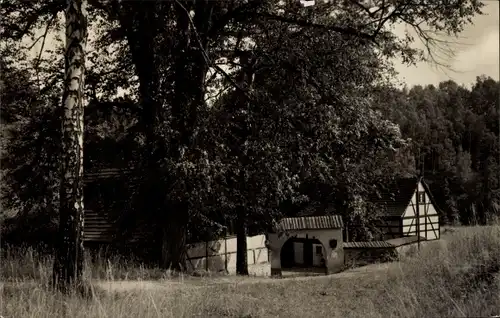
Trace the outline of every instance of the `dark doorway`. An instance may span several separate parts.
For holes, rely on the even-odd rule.
[[[304,254],[303,252],[304,260],[304,266],[308,267],[312,267],[313,265],[313,242],[310,240],[308,240],[304,242]]]
[[[296,238],[291,238],[285,242],[281,250],[281,268],[296,268],[303,267],[307,268],[316,267],[321,267],[321,260],[323,253],[323,247],[320,241],[316,239]]]
[[[293,267],[295,263],[294,260],[294,253],[295,255],[294,246],[294,241],[295,240],[291,239],[284,244],[281,250],[281,267],[284,268],[289,268]]]

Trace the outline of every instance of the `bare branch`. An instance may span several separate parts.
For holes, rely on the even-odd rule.
[[[36,23],[41,16],[48,14],[57,14],[59,12],[64,10],[65,0],[54,0],[48,4],[43,6],[23,19],[26,23],[23,28],[17,25],[10,24],[1,36],[9,38],[16,40],[21,40],[31,29]]]
[[[372,42],[377,45],[376,39],[374,35],[359,31],[354,28],[350,27],[342,27],[331,25],[319,24],[300,19],[294,19],[268,13],[258,13],[257,15],[266,19],[287,23],[300,26],[307,27],[315,28],[328,31],[332,31],[344,34],[351,35],[364,39],[368,40]]]
[[[48,22],[43,35],[43,39],[42,42],[37,59],[35,63],[35,71],[36,73],[39,90],[40,92],[41,88],[41,86],[39,74],[39,67],[41,59],[41,56],[43,52],[48,32],[52,23],[56,18],[57,16],[57,12],[54,12],[51,18]]]
[[[189,20],[190,24],[193,29],[198,45],[207,64],[211,66],[224,76],[232,85],[240,91],[248,98],[250,98],[245,90],[238,85],[231,77],[229,74],[220,68],[217,64],[213,63],[209,57],[203,46],[201,39],[198,33],[195,25],[188,10],[178,1],[180,0],[174,0],[176,4],[180,6],[185,12]]]
[[[86,115],[92,114],[93,112],[101,110],[107,110],[115,108],[121,108],[119,109],[129,110],[135,113],[139,114],[141,110],[140,106],[136,103],[130,100],[121,99],[113,101],[102,101],[94,99],[85,107],[85,111]]]

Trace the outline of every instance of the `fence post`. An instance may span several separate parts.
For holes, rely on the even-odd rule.
[[[206,266],[206,270],[207,272],[209,267],[208,264],[209,260],[208,259],[208,241],[206,241],[205,252],[205,257],[206,261],[205,268]]]
[[[227,228],[225,231],[224,241],[225,245],[225,271],[228,272],[228,268],[227,251]]]

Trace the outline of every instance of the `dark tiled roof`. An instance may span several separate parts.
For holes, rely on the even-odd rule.
[[[296,217],[284,218],[277,224],[276,229],[277,231],[300,230],[323,229],[334,229],[343,228],[343,224],[342,217],[338,215],[330,215],[328,216],[322,216],[300,217]]]
[[[370,248],[391,248],[394,246],[389,243],[385,241],[362,241],[358,242],[345,242],[343,243],[343,247],[347,249]]]
[[[400,217],[404,214],[405,210],[409,204],[413,194],[417,188],[417,186],[420,178],[411,178],[402,178],[397,180],[388,186],[386,190],[382,193],[380,197],[373,197],[372,202],[381,204],[386,207],[385,216],[395,216]]]

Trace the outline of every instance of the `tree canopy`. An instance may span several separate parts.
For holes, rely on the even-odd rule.
[[[472,91],[448,81],[439,86],[401,90],[393,87],[395,56],[410,64],[423,60],[442,65],[436,52],[445,48],[440,35],[458,35],[484,5],[479,1],[370,1],[323,1],[304,8],[299,1],[111,1],[89,0],[89,28],[91,35],[87,55],[85,157],[85,170],[92,171],[105,167],[134,168],[140,186],[132,191],[130,217],[138,214],[169,226],[158,231],[178,243],[163,247],[164,265],[178,267],[188,236],[196,232],[220,233],[228,223],[243,215],[248,225],[262,231],[284,214],[292,214],[311,206],[341,214],[350,222],[361,224],[369,237],[371,220],[378,216],[366,208],[368,195],[382,189],[386,180],[418,170],[431,178],[449,220],[468,223],[472,212],[483,223],[498,205],[498,134],[497,107],[498,82],[480,77]],[[58,39],[64,0],[37,1],[4,1],[1,8],[2,19],[2,121],[8,123],[9,141],[4,158],[4,205],[25,215],[57,214],[56,198],[59,142],[62,42]],[[392,28],[399,23],[414,29],[417,39],[408,33],[399,38]],[[43,49],[34,58],[27,56],[34,41]],[[419,40],[425,43],[423,51],[412,44]],[[51,34],[53,46],[43,44]],[[23,153],[32,160],[21,160]]]

